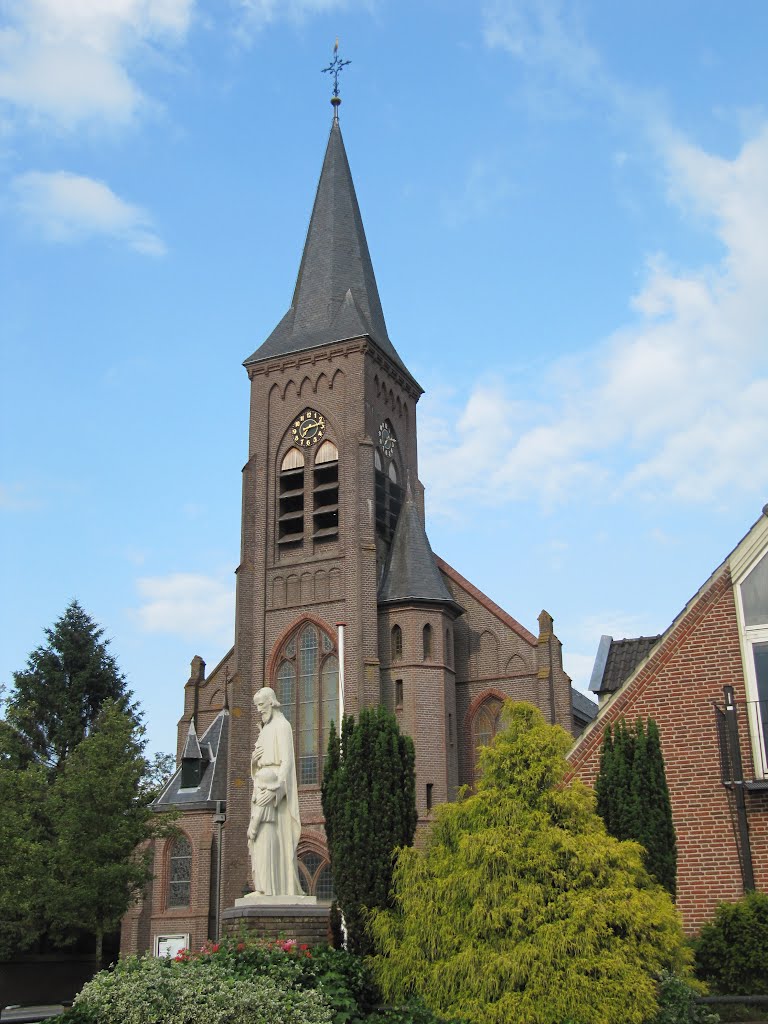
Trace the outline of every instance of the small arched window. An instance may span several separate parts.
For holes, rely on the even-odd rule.
[[[304,892],[308,895],[313,895],[322,901],[331,901],[333,897],[333,884],[329,860],[312,851],[300,853],[298,860],[300,881]]]
[[[499,730],[501,723],[501,713],[503,706],[502,701],[494,696],[489,696],[481,705],[476,712],[472,722],[472,744],[475,760],[475,767],[477,767],[478,755],[481,748],[489,745]]]
[[[423,626],[423,660],[430,660],[432,657],[432,626],[428,623]]]
[[[402,631],[400,625],[393,625],[391,633],[391,660],[396,661],[402,659],[403,649],[403,644]]]
[[[322,766],[328,743],[331,721],[338,721],[338,658],[332,638],[323,630],[311,623],[305,623],[285,641],[278,657],[274,688],[284,715],[291,722],[293,729],[298,785],[303,786],[319,785],[322,778]]]
[[[190,904],[191,886],[192,850],[188,837],[180,835],[172,842],[169,859],[169,875],[168,904],[169,908],[188,907]]]

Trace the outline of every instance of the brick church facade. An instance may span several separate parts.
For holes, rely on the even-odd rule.
[[[196,947],[219,932],[220,913],[251,888],[246,838],[250,806],[250,756],[260,725],[251,699],[262,685],[272,686],[293,726],[301,809],[300,874],[306,890],[328,900],[331,885],[320,798],[322,763],[330,722],[338,716],[340,624],[344,624],[344,711],[356,715],[362,707],[385,704],[415,741],[418,814],[423,827],[436,804],[453,799],[459,786],[473,783],[476,748],[495,734],[502,701],[509,697],[536,703],[551,721],[577,734],[594,715],[594,704],[571,689],[550,614],[542,612],[534,635],[431,551],[425,530],[423,489],[418,477],[416,406],[422,391],[389,339],[338,120],[334,117],[291,306],[270,336],[244,363],[250,382],[250,431],[243,477],[241,557],[237,572],[235,646],[209,674],[201,658],[194,658],[178,729],[177,770],[157,800],[157,809],[179,808],[179,837],[153,847],[155,882],[123,921],[121,952],[166,950],[182,944]]]

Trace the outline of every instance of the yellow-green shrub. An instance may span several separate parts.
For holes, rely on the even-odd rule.
[[[396,1002],[415,994],[437,1013],[481,1024],[641,1024],[656,1012],[656,978],[665,969],[686,974],[690,957],[671,897],[644,870],[640,846],[610,838],[594,809],[593,796],[579,781],[563,787],[570,737],[560,728],[547,725],[537,708],[519,703],[506,708],[507,727],[481,756],[482,777],[476,794],[440,808],[425,849],[399,851],[394,878],[394,910],[373,912],[369,924],[378,952],[372,963],[386,997]]]

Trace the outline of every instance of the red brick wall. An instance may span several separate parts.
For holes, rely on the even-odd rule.
[[[714,703],[722,704],[725,684],[735,688],[745,775],[752,775],[752,760],[745,709],[745,686],[733,589],[728,569],[724,569],[690,606],[657,651],[625,690],[611,699],[597,722],[570,754],[574,774],[592,786],[599,768],[599,751],[605,726],[624,717],[631,723],[638,717],[654,719],[659,726],[678,844],[678,904],[687,931],[693,933],[711,916],[718,902],[736,900],[744,893],[735,837],[736,822],[728,794],[721,781]],[[747,795],[752,847],[758,885],[768,884],[768,820],[765,797]]]

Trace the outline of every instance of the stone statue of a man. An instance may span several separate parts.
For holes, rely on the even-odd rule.
[[[251,773],[253,784],[248,840],[255,895],[300,897],[303,893],[298,876],[296,852],[301,829],[291,725],[279,709],[280,705],[272,688],[264,687],[257,691],[253,699],[262,720],[262,728],[251,757]]]

